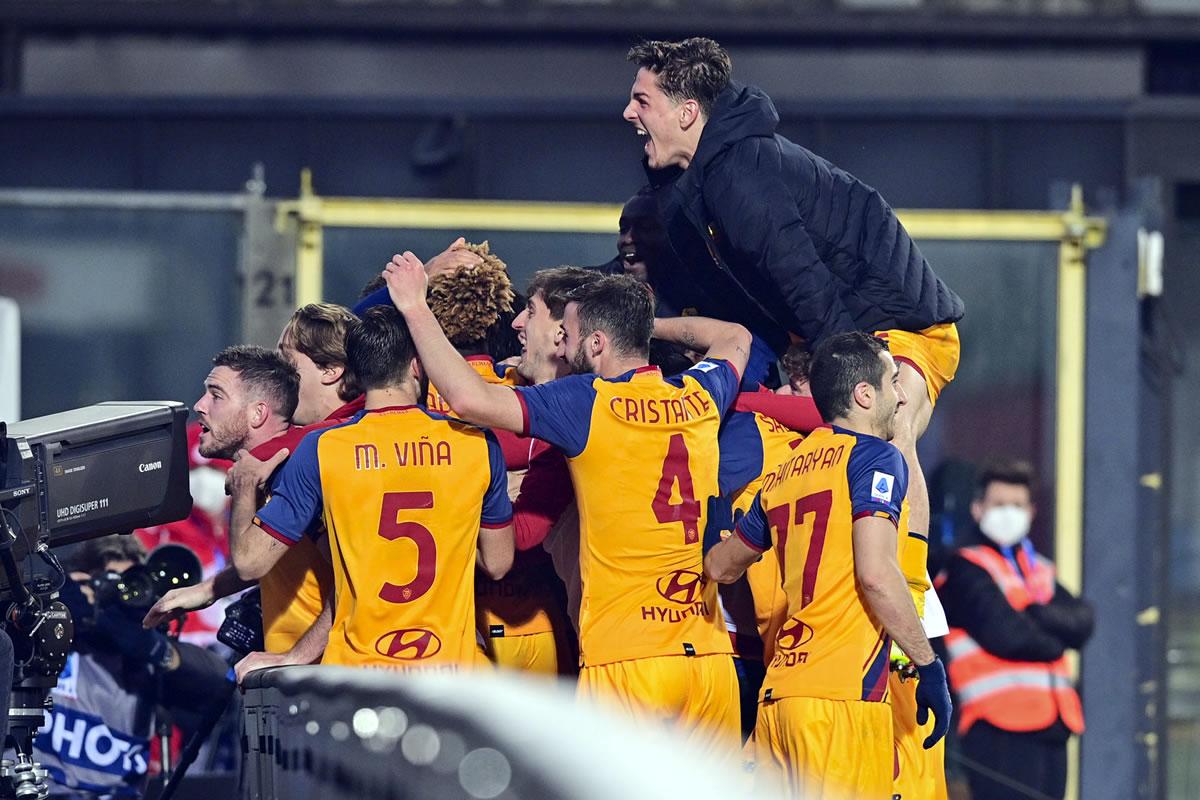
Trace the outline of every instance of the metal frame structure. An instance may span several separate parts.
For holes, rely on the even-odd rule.
[[[1085,371],[1086,259],[1088,251],[1104,244],[1106,220],[1085,214],[1081,189],[1075,186],[1067,211],[1024,211],[1008,212],[905,210],[897,211],[905,227],[916,240],[1058,242],[1059,246],[1057,335],[1055,480],[1056,490],[1056,562],[1062,583],[1077,593],[1082,584],[1082,534]],[[293,223],[298,229],[295,284],[297,306],[323,299],[324,227],[332,227],[616,233],[621,206],[602,204],[337,198],[323,197],[313,193],[311,172],[302,173],[300,198],[276,203],[276,228],[281,232]]]
[[[1055,419],[1055,561],[1060,582],[1077,595],[1082,589],[1083,556],[1087,290],[1086,269],[1088,252],[1103,245],[1108,227],[1105,218],[1086,215],[1081,188],[1075,185],[1066,211],[969,211],[897,210],[905,227],[915,240],[1055,242],[1059,245],[1057,285]],[[323,229],[328,227],[616,233],[621,206],[601,204],[335,198],[318,196],[313,192],[311,171],[303,171],[299,199],[276,203],[276,229],[281,233],[292,224],[298,229],[295,280],[297,306],[323,299]],[[1079,797],[1079,742],[1075,737],[1070,744],[1068,798]]]

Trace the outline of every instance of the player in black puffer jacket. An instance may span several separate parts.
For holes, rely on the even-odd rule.
[[[652,276],[657,289],[671,295],[687,288],[701,314],[737,319],[775,346],[784,345],[788,332],[804,338],[810,347],[829,334],[845,331],[923,330],[938,324],[957,322],[963,315],[963,301],[937,277],[880,193],[853,176],[775,132],[780,119],[769,97],[757,88],[742,85],[714,75],[712,98],[682,98],[661,84],[661,76],[632,55],[643,66],[624,117],[646,135],[647,174],[656,188],[671,245],[685,269]],[[674,106],[665,113],[655,107],[652,95],[643,107],[638,85],[643,81],[660,89]],[[695,119],[678,122],[694,106]],[[721,309],[705,308],[708,303],[720,303]]]

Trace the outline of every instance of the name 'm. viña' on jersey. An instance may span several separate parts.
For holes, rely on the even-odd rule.
[[[580,613],[581,664],[591,666],[638,658],[732,652],[716,598],[716,585],[703,578],[702,532],[706,523],[707,499],[718,494],[718,431],[723,414],[735,398],[740,377],[728,362],[705,360],[677,376],[665,378],[656,367],[643,367],[610,380],[591,375],[576,375],[533,387],[516,389],[525,413],[525,433],[557,445],[567,457],[580,516],[580,565],[583,590]]]
[[[512,518],[503,457],[492,433],[414,405],[368,410],[345,423],[308,435],[289,459],[269,501],[255,523],[284,543],[298,541],[315,515],[323,512],[334,566],[336,611],[323,663],[411,668],[454,668],[484,663],[475,638],[474,580],[479,529],[506,527]]]

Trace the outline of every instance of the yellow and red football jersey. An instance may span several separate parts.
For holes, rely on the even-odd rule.
[[[487,383],[511,386],[517,385],[518,376],[515,367],[507,366],[498,368],[491,356],[485,355],[465,356],[467,362]],[[448,416],[457,417],[432,383],[428,387],[426,402],[427,407],[431,410]]]
[[[749,511],[768,474],[773,474],[803,440],[803,436],[770,417],[755,412],[733,411],[727,417],[721,431],[719,440],[721,455],[719,483],[722,496],[730,498],[735,522]],[[766,550],[760,560],[750,566],[742,580],[720,588],[727,624],[736,638],[738,655],[769,663],[773,654],[775,632],[786,616],[786,598],[782,588],[778,558],[774,550]]]
[[[414,406],[369,410],[345,423],[308,435],[286,464],[272,497],[255,520],[266,532],[287,543],[298,541],[314,518],[323,512],[330,543],[336,588],[335,615],[323,663],[411,668],[455,668],[482,663],[475,634],[474,585],[478,532],[481,527],[502,528],[511,522],[512,511],[506,488],[506,474],[501,450],[491,433]]]
[[[322,611],[323,601],[334,589],[331,567],[310,537],[305,537],[284,554],[259,582],[263,614],[264,644],[267,652],[280,653],[288,651],[310,627]],[[335,410],[326,419],[308,426],[294,427],[252,450],[251,455],[260,460],[268,460],[283,448],[293,452],[307,434],[350,419],[363,409],[363,396],[358,397]],[[278,467],[268,483],[268,498],[282,471]],[[323,533],[321,522],[317,520],[312,534]]]
[[[555,632],[554,604],[558,601],[548,580],[553,577],[553,567],[549,560],[540,558],[534,552],[517,552],[513,567],[505,577],[497,582],[480,573],[476,579],[476,608],[478,628],[482,637],[511,637]],[[498,367],[489,355],[465,356],[466,361],[488,384],[514,386],[519,382],[515,367]],[[432,383],[428,387],[427,405],[430,410],[452,417],[457,417]],[[502,446],[507,446],[505,437],[512,439],[512,435],[502,431],[499,436]]]
[[[559,447],[566,455],[579,509],[582,595],[580,614],[581,665],[592,666],[639,658],[731,653],[731,646],[717,602],[716,586],[703,578],[702,534],[706,521],[708,498],[717,494],[719,457],[717,439],[721,419],[736,395],[739,377],[728,362],[705,360],[677,376],[665,379],[656,367],[643,367],[613,379],[579,374],[534,387],[516,389],[525,413],[525,432]]]
[[[735,532],[750,546],[761,551],[773,547],[778,551],[788,615],[777,633],[774,653],[763,684],[762,700],[793,696],[843,700],[884,701],[886,697],[891,641],[866,608],[857,589],[852,533],[853,520],[868,515],[885,517],[897,525],[907,484],[907,470],[901,454],[893,445],[875,437],[835,427],[821,427],[806,438],[774,473],[767,475],[756,502],[738,524]]]
[[[280,653],[288,651],[303,635],[321,613],[324,594],[333,592],[333,577],[331,568],[314,541],[306,537],[287,550],[266,575],[259,580],[263,615],[264,646],[267,652]]]

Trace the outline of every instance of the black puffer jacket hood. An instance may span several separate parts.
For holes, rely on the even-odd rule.
[[[702,172],[705,165],[738,141],[751,137],[774,137],[780,120],[772,100],[758,88],[734,83],[717,98],[711,117],[703,132],[690,168],[700,167]]]

